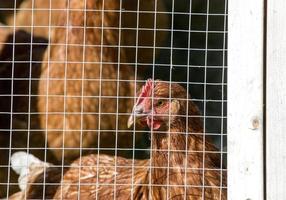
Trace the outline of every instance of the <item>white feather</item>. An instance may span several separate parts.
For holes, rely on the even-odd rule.
[[[26,189],[28,180],[28,176],[32,171],[33,169],[40,168],[48,167],[51,165],[48,163],[46,163],[42,161],[36,157],[31,154],[26,153],[26,152],[21,151],[13,154],[11,158],[11,164],[12,168],[19,176],[18,180],[18,184],[20,188],[22,191]]]

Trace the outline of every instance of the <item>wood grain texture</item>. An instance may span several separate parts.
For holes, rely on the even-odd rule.
[[[263,199],[263,129],[262,125],[263,121],[263,1],[256,0],[250,1],[242,0],[240,1],[229,1],[229,23],[228,72],[228,165],[228,198],[240,200],[243,199]]]
[[[285,136],[286,124],[286,70],[285,66],[286,60],[285,54],[286,48],[286,40],[285,36],[286,32],[286,25],[285,16],[286,2],[282,0],[268,0],[267,21],[267,110],[266,115],[267,119],[266,123],[267,157],[267,199],[271,200],[280,199],[285,199],[286,195],[285,191],[286,185],[286,175],[285,171],[286,161],[286,150],[285,146],[286,142],[286,134]]]

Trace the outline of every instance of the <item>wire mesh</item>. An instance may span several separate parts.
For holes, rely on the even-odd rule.
[[[227,75],[227,0],[117,0],[67,0],[63,1],[49,0],[15,0],[0,2],[0,33],[0,124],[0,198],[29,199],[73,198],[87,199],[226,199],[226,170],[227,148],[226,141]],[[127,124],[129,118],[134,115],[134,108],[137,104],[141,89],[149,77],[154,87],[157,79],[166,84],[168,96],[159,98],[155,90],[150,93],[150,124],[144,126],[136,124],[128,129]],[[153,127],[157,119],[154,111],[159,112],[158,100],[170,105],[165,113],[156,113],[160,118],[160,128]],[[173,84],[183,86],[184,94],[176,97]],[[173,113],[173,102],[180,102],[184,105],[178,113]],[[27,152],[17,157],[14,153],[20,151]],[[181,124],[174,124],[182,119]],[[195,112],[197,105],[199,112]]]

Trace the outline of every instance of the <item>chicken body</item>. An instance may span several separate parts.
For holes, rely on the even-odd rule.
[[[220,160],[214,160],[218,158],[210,154],[205,156],[204,165],[203,164],[202,146],[203,141],[195,137],[188,138],[189,148],[186,152],[178,143],[182,142],[185,143],[185,135],[181,135],[181,139],[176,138],[179,136],[174,134],[170,139],[170,151],[166,150],[168,137],[159,142],[154,137],[154,147],[160,144],[160,149],[153,149],[151,160],[134,160],[117,157],[98,155],[93,154],[76,161],[66,173],[63,181],[55,194],[54,199],[89,199],[115,199],[133,199],[152,199],[156,200],[167,199],[187,199],[191,200],[204,199],[213,199],[211,200],[221,199],[226,200],[226,174],[220,170],[220,167],[216,163]],[[209,149],[214,150],[212,144],[206,143]],[[200,150],[200,153],[195,152]]]
[[[192,200],[197,199],[226,199],[226,174],[221,163],[220,154],[216,148],[210,143],[204,139],[202,125],[199,111],[195,104],[187,99],[187,91],[178,84],[171,84],[171,94],[173,99],[170,104],[165,100],[154,100],[153,107],[150,98],[152,93],[154,93],[154,98],[165,99],[169,98],[169,88],[170,84],[163,82],[152,82],[144,86],[137,102],[137,104],[133,109],[134,114],[149,113],[148,116],[139,119],[145,121],[151,116],[153,117],[153,123],[147,125],[151,128],[151,155],[150,159],[144,160],[135,160],[109,156],[105,155],[89,155],[74,162],[64,176],[61,185],[55,194],[54,199],[136,199],[188,199]],[[186,108],[190,117],[186,118]],[[155,126],[155,122],[160,122],[160,126]],[[167,118],[160,116],[169,113]],[[153,112],[150,108],[154,107]],[[137,108],[141,109],[140,113]]]
[[[70,0],[68,6],[68,12],[61,12],[57,24],[60,28],[54,28],[51,38],[51,44],[46,52],[39,84],[39,98],[38,107],[41,114],[41,127],[47,130],[49,147],[55,148],[56,157],[60,160],[64,157],[67,162],[73,160],[79,156],[79,148],[84,147],[94,147],[100,144],[100,148],[105,147],[131,147],[132,141],[132,133],[122,133],[114,134],[115,130],[122,130],[126,129],[126,122],[127,117],[126,113],[130,112],[129,107],[135,102],[132,98],[135,92],[134,83],[135,78],[134,67],[130,65],[120,63],[134,62],[132,56],[136,50],[132,49],[132,54],[128,54],[128,48],[119,48],[118,45],[127,45],[130,38],[128,32],[122,31],[122,35],[118,29],[121,25],[120,18],[120,1],[102,1],[92,0],[88,1],[80,0]],[[123,25],[132,25],[130,16],[123,15],[122,18]],[[126,8],[132,8],[132,1],[124,1]],[[149,6],[153,5],[153,1],[142,2],[142,5]],[[63,150],[59,148],[70,148],[70,150]],[[99,129],[101,133],[99,137],[98,133]],[[118,136],[117,144],[115,143]]]
[[[127,45],[134,45],[134,34],[130,35],[130,31],[119,30],[123,27],[128,27],[136,24],[135,18],[124,12],[118,12],[121,8],[120,1],[76,0],[69,0],[67,11],[62,11],[58,18],[57,27],[53,28],[50,44],[45,54],[39,85],[39,95],[38,107],[41,114],[40,118],[41,126],[46,131],[49,145],[53,149],[59,161],[64,157],[65,163],[73,160],[79,156],[79,148],[97,147],[101,148],[106,147],[111,148],[116,147],[132,147],[132,133],[119,133],[115,134],[115,130],[126,130],[127,113],[131,112],[130,107],[134,102],[133,98],[135,93],[135,78],[134,67],[128,63],[140,62],[140,56],[135,60],[135,48],[123,47]],[[152,58],[153,52],[145,49],[137,52],[147,61]],[[126,9],[131,10],[136,8],[135,1],[126,1],[122,4]],[[154,1],[142,1],[140,6],[151,9],[154,5]],[[145,34],[138,36],[140,41],[138,45],[151,40]],[[142,16],[142,23],[150,22],[150,15]],[[138,134],[137,140],[141,139]]]
[[[64,176],[64,179],[55,193],[54,199],[108,199],[141,199],[145,200],[150,199],[158,200],[165,199],[188,199],[192,200],[203,199],[226,199],[225,178],[225,173],[221,174],[220,170],[214,166],[214,160],[210,158],[206,157],[204,168],[208,169],[203,172],[203,165],[202,156],[197,153],[184,153],[181,149],[182,153],[170,153],[169,158],[166,152],[158,151],[154,151],[151,160],[137,160],[127,159],[120,157],[113,157],[105,155],[89,155],[73,163]],[[205,177],[204,184],[202,176]],[[192,141],[193,144],[198,141]]]

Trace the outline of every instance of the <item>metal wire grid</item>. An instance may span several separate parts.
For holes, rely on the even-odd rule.
[[[20,11],[47,10],[34,8],[32,0],[32,9],[12,8],[1,8],[2,11],[13,10],[14,20],[14,25],[1,25],[1,28],[13,28],[12,41],[1,42],[0,45],[12,45],[11,60],[1,60],[1,64],[11,64],[11,77],[0,76],[0,81],[11,81],[11,93],[0,93],[0,98],[10,96],[10,111],[0,110],[1,116],[10,116],[9,127],[1,126],[0,130],[3,134],[9,132],[8,146],[0,146],[1,151],[8,151],[8,162],[1,165],[1,169],[7,168],[6,180],[1,181],[1,185],[8,187],[0,194],[7,197],[12,193],[10,188],[18,184],[11,180],[12,172],[9,165],[12,152],[20,150],[31,151],[40,151],[44,153],[43,162],[50,162],[47,153],[50,148],[47,142],[47,131],[44,126],[39,129],[31,129],[31,117],[40,113],[31,110],[32,98],[41,96],[32,92],[32,83],[44,78],[33,77],[32,72],[33,64],[41,64],[45,62],[41,60],[33,60],[33,46],[42,45],[66,45],[65,74],[68,64],[82,64],[82,79],[68,78],[66,73],[63,78],[57,77],[47,77],[47,89],[50,80],[77,81],[75,80],[99,81],[100,87],[99,96],[84,96],[83,81],[81,87],[82,95],[71,95],[67,94],[57,95],[47,93],[45,97],[58,96],[66,98],[72,97],[81,99],[81,111],[72,113],[81,116],[80,120],[81,128],[69,131],[80,131],[81,137],[85,131],[98,131],[98,141],[100,141],[100,133],[112,131],[119,132],[145,132],[138,130],[118,130],[118,115],[130,115],[130,113],[120,113],[118,109],[119,99],[130,98],[136,100],[135,96],[119,96],[119,83],[131,81],[118,78],[120,67],[131,64],[130,68],[134,68],[134,82],[143,84],[146,77],[159,78],[184,85],[191,94],[191,100],[197,103],[201,110],[204,127],[203,136],[213,138],[219,148],[219,152],[210,152],[206,151],[202,153],[221,153],[221,166],[220,171],[227,171],[223,166],[227,152],[225,142],[226,138],[226,75],[227,65],[226,61],[227,45],[227,0],[205,0],[200,2],[195,0],[185,1],[178,3],[173,0],[166,0],[168,11],[157,11],[157,0],[155,0],[155,6],[154,11],[141,11],[139,2],[135,11],[124,10],[120,0],[120,10],[104,10],[108,12],[119,12],[119,27],[107,27],[103,25],[104,15],[102,15],[102,24],[98,28],[102,30],[100,45],[80,44],[71,44],[67,42],[69,32],[67,27],[48,25],[49,33],[48,42],[34,42],[33,28],[48,28],[44,26],[33,26],[33,11],[31,18],[32,27],[16,26],[16,14]],[[101,124],[101,98],[117,98],[117,109],[115,113],[104,113],[104,115],[116,115],[116,130],[104,130],[100,128],[93,130],[84,130],[82,120],[85,113],[83,109],[83,98],[99,98],[99,111],[88,113],[98,115],[98,124]],[[123,29],[136,30],[136,41],[134,45],[121,45],[120,39],[118,45],[107,45],[103,44],[104,29],[118,30],[119,38]],[[104,79],[101,70],[99,79],[84,77],[84,65],[90,63],[100,65],[100,71],[105,64],[118,64],[117,79]],[[121,48],[135,48],[135,61],[138,61],[138,48],[153,49],[153,57],[151,63],[136,63],[121,62],[120,52]],[[170,19],[170,28],[157,28],[155,15],[153,29],[139,27],[139,13],[160,14],[167,14]],[[117,148],[117,134],[114,148],[90,147],[82,147],[82,140],[80,144],[80,154],[79,159],[81,159],[83,150],[96,150],[99,156],[100,150],[113,150],[116,157],[118,151],[132,151],[131,160],[137,159],[135,151],[151,153],[156,150],[136,147],[134,134],[132,148]],[[121,14],[124,12],[136,13],[137,26],[133,28],[121,28]],[[70,62],[67,58],[67,46],[83,46],[82,61]],[[154,30],[153,46],[140,46],[138,40],[139,31]],[[51,43],[51,32],[52,28],[66,28],[66,43]],[[104,81],[117,82],[117,96],[102,96],[101,85]],[[85,47],[100,47],[100,62],[93,62],[85,61]],[[30,143],[31,133],[45,130],[44,147],[33,147]],[[16,97],[28,97],[28,112],[15,112],[13,105]],[[117,62],[103,60],[103,47],[109,47],[118,48],[118,58]],[[30,45],[29,60],[16,60],[16,51],[17,45]],[[30,28],[30,42],[16,42],[16,33],[18,28]],[[13,137],[17,132],[22,133],[23,131],[27,132],[27,137],[26,147],[19,147],[13,144]],[[29,77],[15,77],[14,72],[17,63],[29,65]],[[14,128],[13,119],[19,115],[27,115],[27,128]],[[14,92],[14,85],[16,81],[28,81],[28,92],[18,94]],[[161,47],[156,45],[156,34],[159,31],[167,32],[169,36]],[[152,66],[144,72],[142,78],[138,77],[138,68],[146,66]],[[64,167],[68,167],[63,156],[59,166],[63,167],[62,176],[64,175]],[[203,179],[203,186],[191,186],[183,185],[185,192],[187,187],[197,187],[208,188]],[[64,102],[64,112],[53,113],[67,115],[71,113],[65,111],[66,104]],[[47,59],[48,68],[51,63],[61,63],[61,61],[54,61]],[[134,174],[132,174],[131,192],[133,191],[134,183]],[[84,38],[86,30],[93,27],[83,26],[85,27],[75,27],[84,29]],[[222,176],[221,175],[221,191],[227,187],[222,184]],[[192,22],[195,17],[201,17],[196,23]],[[203,159],[203,169],[203,177],[205,170],[214,170],[205,168]],[[48,131],[66,131],[61,129],[51,129]],[[151,188],[151,182],[152,174],[150,173],[149,187]],[[57,148],[63,151],[74,148]],[[136,84],[134,93],[140,88]],[[115,191],[117,185],[116,180],[113,185]],[[69,13],[66,9],[58,9],[58,10]],[[49,24],[51,21],[51,15],[49,15]],[[49,58],[51,51],[47,51]],[[127,166],[114,166],[118,168]],[[223,12],[217,13],[216,9]],[[169,165],[167,169],[173,169]],[[204,191],[201,197],[204,199]],[[189,151],[185,150],[186,156]],[[92,11],[102,11],[100,10],[88,10]],[[210,13],[212,8],[214,13]],[[51,113],[41,113],[47,115]],[[137,168],[132,165],[132,169]],[[217,28],[215,23],[219,24]],[[46,128],[48,124],[46,119]],[[187,175],[185,172],[185,180]]]

